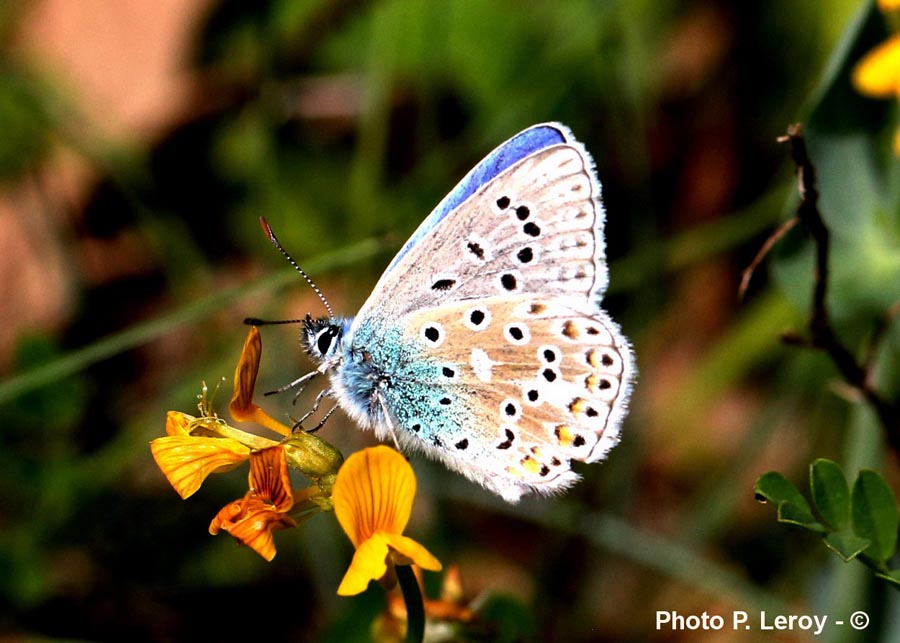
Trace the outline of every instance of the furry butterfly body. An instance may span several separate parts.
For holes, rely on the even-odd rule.
[[[514,503],[526,492],[551,493],[565,489],[578,479],[569,462],[601,460],[617,441],[635,371],[632,350],[616,324],[599,306],[608,281],[603,234],[604,212],[599,199],[600,189],[590,156],[564,126],[550,122],[528,128],[497,148],[472,170],[434,210],[395,257],[355,319],[308,319],[304,331],[305,348],[332,382],[328,392],[353,419],[382,439],[393,435],[402,448],[423,452]]]

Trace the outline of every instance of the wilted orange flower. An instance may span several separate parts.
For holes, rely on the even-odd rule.
[[[334,510],[340,524],[356,549],[353,559],[338,589],[338,595],[353,595],[363,592],[371,580],[392,580],[394,564],[406,565],[414,564],[431,571],[441,570],[441,564],[427,549],[414,540],[401,534],[409,520],[416,489],[416,480],[412,468],[403,456],[387,446],[378,446],[355,453],[348,458],[338,472],[332,494]]]
[[[278,445],[251,453],[250,460],[249,490],[244,497],[225,506],[210,523],[209,531],[213,536],[223,530],[229,533],[241,543],[250,547],[270,562],[276,553],[272,534],[274,530],[297,526],[296,522],[286,514],[294,506],[294,498],[283,445]]]
[[[463,592],[461,574],[458,565],[450,565],[445,572],[438,599],[424,598],[424,610],[426,619],[434,623],[441,623],[445,626],[456,624],[464,625],[475,620],[476,616],[473,608],[465,603]],[[390,592],[387,596],[386,610],[378,617],[372,627],[372,639],[379,641],[402,641],[407,628],[408,615],[404,597],[399,592]],[[415,568],[415,576],[424,594],[420,570]],[[460,635],[460,639],[467,638]]]
[[[168,411],[166,423],[166,437],[157,438],[150,443],[152,454],[157,464],[170,483],[182,498],[187,498],[198,490],[205,478],[212,473],[228,471],[250,457],[251,449],[235,439],[216,435],[206,427],[216,427],[216,419],[207,417],[198,418],[176,411]]]

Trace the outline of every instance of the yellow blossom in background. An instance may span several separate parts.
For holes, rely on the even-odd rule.
[[[409,519],[416,490],[416,480],[412,468],[402,455],[387,446],[378,446],[355,453],[348,458],[338,472],[332,494],[334,510],[340,524],[356,549],[353,559],[338,589],[338,595],[353,595],[363,592],[372,580],[391,579],[394,564],[406,565],[415,564],[427,570],[436,571],[441,570],[441,564],[426,548],[412,539],[402,535]]]
[[[251,469],[249,477],[249,490],[244,497],[225,506],[210,523],[209,531],[213,536],[224,530],[241,543],[251,548],[270,562],[276,554],[272,531],[296,526],[296,522],[286,513],[294,506],[294,498],[283,445],[279,445],[254,452],[250,457]]]
[[[251,449],[234,438],[217,436],[206,430],[207,426],[216,426],[215,418],[198,418],[176,411],[168,411],[166,422],[166,436],[150,441],[151,452],[157,464],[175,490],[183,498],[187,498],[198,490],[205,478],[212,473],[228,471],[250,457]],[[194,432],[206,433],[196,436]]]
[[[878,5],[881,11],[886,13],[892,11],[900,9],[900,0],[878,0]]]
[[[891,99],[900,99],[900,35],[894,35],[888,40],[866,54],[860,62],[856,64],[852,72],[852,81],[854,86],[859,93],[872,98]],[[894,143],[894,153],[900,156],[900,130],[895,134]],[[892,3],[900,6],[900,0]],[[883,10],[886,2],[881,3]]]
[[[900,97],[900,35],[896,35],[869,52],[854,68],[852,78],[854,85],[859,92],[867,96],[875,98],[891,98]]]

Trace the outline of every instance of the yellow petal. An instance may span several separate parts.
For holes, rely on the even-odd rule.
[[[227,471],[250,457],[250,449],[236,440],[229,438],[215,438],[184,435],[176,435],[154,439],[150,444],[153,456],[157,464],[170,483],[183,499],[195,493],[207,476],[215,472]]]
[[[384,534],[385,539],[391,549],[394,562],[398,564],[414,564],[424,569],[431,571],[440,571],[442,568],[440,561],[435,557],[423,546],[411,538],[397,534]]]
[[[230,534],[241,543],[251,548],[268,561],[272,560],[276,553],[272,532],[275,530],[289,528],[297,525],[290,517],[279,512],[268,510],[261,510],[250,514],[226,529]]]
[[[370,581],[382,578],[387,573],[387,559],[389,552],[387,541],[382,534],[376,534],[359,545],[350,565],[337,591],[338,595],[347,596],[358,594],[366,589]]]
[[[167,411],[166,422],[166,434],[169,436],[186,436],[190,434],[190,425],[196,418],[193,416],[177,411]]]
[[[275,511],[283,513],[288,511],[293,505],[293,492],[283,445],[278,445],[254,452],[251,457],[251,469],[249,477],[249,487],[257,496],[267,501]]]
[[[215,535],[222,530],[226,531],[240,543],[251,548],[268,561],[272,560],[276,553],[272,531],[296,526],[296,522],[281,512],[273,510],[271,505],[249,492],[243,499],[228,504],[219,512],[210,524],[209,529],[210,534]]]
[[[356,548],[377,532],[400,534],[408,522],[416,489],[416,480],[412,468],[403,456],[394,450],[384,445],[365,449],[350,456],[338,471],[332,494],[335,513],[339,522]]]
[[[258,329],[251,325],[234,374],[234,392],[229,407],[232,416],[239,422],[253,421],[283,435],[290,435],[292,430],[270,416],[252,401],[257,376],[262,352],[262,342]]]
[[[226,529],[240,519],[244,511],[246,497],[239,500],[231,502],[220,510],[211,522],[208,530],[211,535],[217,535],[221,530]]]
[[[900,35],[896,35],[869,52],[854,68],[852,74],[852,81],[855,87],[861,94],[875,98],[890,98],[900,93]]]
[[[878,5],[881,11],[886,13],[892,11],[900,9],[900,0],[878,0]]]
[[[234,376],[234,391],[229,407],[232,414],[238,421],[244,421],[245,417],[253,406],[252,400],[261,357],[262,347],[261,337],[258,330],[255,326],[251,326],[237,364]]]

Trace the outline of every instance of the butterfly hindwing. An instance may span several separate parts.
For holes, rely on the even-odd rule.
[[[433,449],[431,426],[424,428],[424,448],[503,495],[511,489],[519,495],[528,490],[551,492],[566,488],[577,478],[570,470],[569,460],[591,462],[602,458],[617,441],[632,372],[630,353],[616,326],[605,313],[576,306],[569,302],[532,296],[486,298],[471,302],[460,302],[408,315],[406,334],[419,336],[425,359],[438,361],[443,375],[434,383],[441,387],[443,404],[427,415],[437,418],[449,415],[465,419],[461,429],[445,436],[440,449]]]

